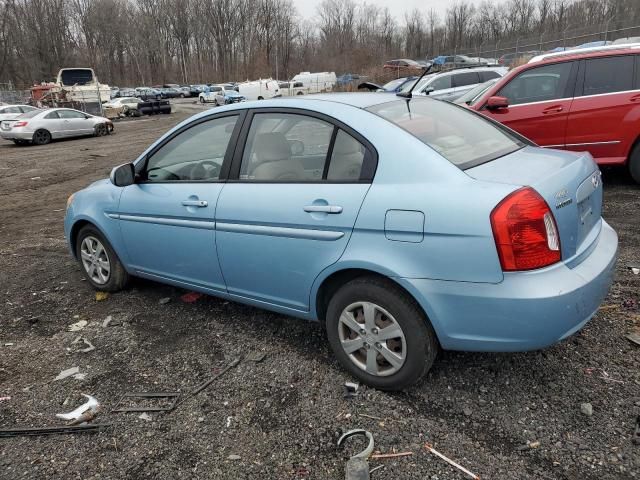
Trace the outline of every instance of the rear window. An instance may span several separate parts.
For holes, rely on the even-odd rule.
[[[477,114],[449,103],[435,100],[415,98],[410,100],[399,100],[370,107],[367,110],[380,116],[410,133],[426,144],[462,170],[482,164],[516,151],[526,145],[522,140]]]
[[[75,69],[71,70],[66,70],[61,73],[61,78],[62,84],[67,86],[80,85],[85,85],[93,81],[93,74],[91,70],[85,69]]]

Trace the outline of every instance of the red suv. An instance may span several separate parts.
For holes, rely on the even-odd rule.
[[[514,69],[470,103],[468,107],[504,124],[543,147],[556,148],[577,151],[589,151],[600,165],[628,165],[634,180],[640,184],[640,44],[608,47],[597,50],[576,51],[545,55],[541,59]]]

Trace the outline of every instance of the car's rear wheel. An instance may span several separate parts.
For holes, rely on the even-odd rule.
[[[41,129],[34,132],[32,142],[37,145],[44,145],[50,143],[51,139],[51,135],[47,130]]]
[[[329,301],[326,318],[327,336],[335,355],[343,366],[363,383],[384,390],[399,390],[416,382],[431,368],[439,349],[439,345],[433,328],[415,300],[390,281],[375,277],[360,277],[342,286]]]
[[[638,143],[633,150],[629,158],[629,170],[632,177],[635,182],[640,184],[640,143]]]
[[[204,104],[205,102],[205,101],[204,97],[199,97],[199,99],[200,103]]]
[[[263,100],[265,99],[261,96],[259,96],[258,95],[257,100]]]
[[[128,281],[128,275],[115,252],[109,243],[99,231],[92,225],[86,225],[79,232],[76,241],[76,256],[81,266],[86,277],[94,288],[101,291],[114,292],[118,291],[125,287]]]

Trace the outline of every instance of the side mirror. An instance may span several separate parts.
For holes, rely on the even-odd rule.
[[[490,110],[495,110],[509,107],[509,100],[505,97],[497,96],[493,96],[488,99],[486,108]]]
[[[429,95],[431,93],[435,91],[436,90],[432,87],[427,87],[427,88],[423,90],[423,92],[425,95]]]
[[[125,187],[134,184],[135,180],[135,168],[133,163],[127,163],[116,167],[111,171],[110,180],[112,184],[118,187]]]

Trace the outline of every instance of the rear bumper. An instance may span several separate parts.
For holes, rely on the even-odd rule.
[[[614,230],[604,221],[596,244],[587,257],[573,269],[562,263],[539,271],[505,273],[503,282],[496,284],[454,282],[419,279],[396,279],[412,293],[428,314],[443,348],[453,350],[506,352],[532,350],[546,347],[566,338],[581,329],[593,316],[608,293],[612,281],[617,252],[618,238]]]
[[[11,131],[0,131],[0,135],[3,139],[12,140],[16,139],[17,140],[32,140],[33,136],[33,132],[24,132],[9,130]]]

